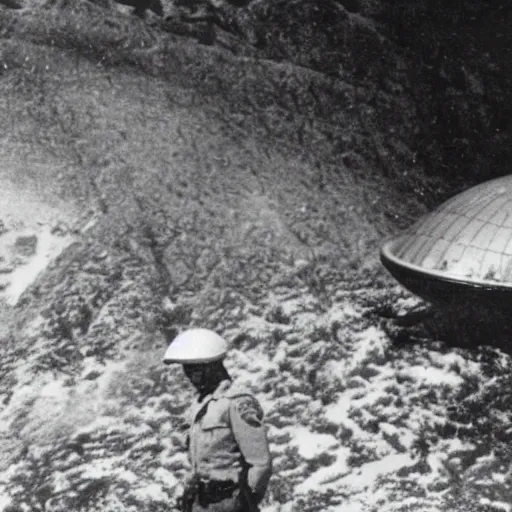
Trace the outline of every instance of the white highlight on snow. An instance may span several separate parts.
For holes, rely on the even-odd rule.
[[[141,498],[145,500],[149,500],[159,502],[157,501],[161,501],[165,502],[169,499],[168,495],[162,490],[162,486],[159,484],[153,483],[155,484],[149,484],[136,490],[135,493],[137,495]]]
[[[358,335],[358,344],[357,349],[351,356],[348,365],[348,370],[350,371],[356,368],[373,354],[382,354],[385,344],[385,334],[375,326],[371,326]]]
[[[94,464],[85,465],[83,470],[80,476],[84,479],[90,479],[92,480],[99,479],[110,476],[114,474],[116,461],[112,458],[107,458],[103,459],[97,459]]]
[[[6,510],[8,506],[11,505],[11,499],[7,496],[3,494],[2,489],[0,486],[0,511]]]
[[[308,429],[304,427],[298,427],[293,430],[292,434],[294,437],[290,444],[296,444],[298,447],[298,451],[301,456],[306,459],[311,459],[338,444],[338,442],[334,436],[327,434],[312,432]]]
[[[349,487],[352,490],[360,490],[373,487],[380,476],[395,472],[401,468],[415,463],[410,454],[404,453],[395,453],[385,456],[378,460],[364,464],[359,468],[355,468],[351,473],[341,480],[342,485]]]
[[[123,480],[131,484],[135,484],[138,480],[138,478],[136,474],[132,471],[128,470],[125,470],[119,473],[119,477]]]
[[[81,230],[82,233],[85,233],[97,224],[98,220],[97,218],[92,218],[85,224]]]
[[[41,389],[40,393],[40,397],[49,398],[49,399],[54,398],[60,399],[68,392],[64,389],[62,380],[55,380],[49,382]]]
[[[361,435],[361,430],[357,423],[349,417],[349,412],[353,405],[354,405],[349,394],[346,393],[341,395],[338,401],[325,407],[324,412],[324,416],[329,422],[341,425],[356,434]]]
[[[401,371],[399,375],[405,375],[420,381],[425,384],[436,386],[443,385],[454,387],[461,385],[464,381],[461,377],[453,373],[449,373],[444,370],[430,366],[428,367],[415,365]]]
[[[162,467],[159,467],[154,473],[154,479],[159,482],[164,483],[168,487],[172,487],[176,486],[180,481],[175,477],[173,473]]]
[[[504,502],[498,501],[491,501],[490,499],[486,498],[482,498],[479,500],[481,505],[488,506],[492,506],[493,508],[502,510],[505,512],[510,512],[512,509],[512,505],[509,504]]]

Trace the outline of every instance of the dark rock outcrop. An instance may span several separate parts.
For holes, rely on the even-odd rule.
[[[20,3],[15,0],[0,0],[0,6],[3,6],[12,9],[22,9],[23,7]]]
[[[38,240],[36,235],[25,235],[21,236],[18,236],[16,240],[14,245],[14,249],[17,254],[21,256],[28,257],[32,256],[36,253]]]
[[[125,5],[134,7],[133,14],[142,18],[147,10],[151,11],[160,17],[164,17],[164,12],[162,2],[159,0],[114,0],[118,3]]]

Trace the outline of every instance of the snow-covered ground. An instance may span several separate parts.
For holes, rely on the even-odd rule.
[[[429,341],[397,347],[375,310],[386,300],[398,314],[413,310],[419,302],[398,287],[375,286],[369,281],[359,283],[331,282],[323,296],[306,288],[276,287],[255,304],[237,298],[233,309],[212,314],[208,322],[234,343],[226,364],[233,377],[256,394],[265,409],[275,469],[261,512],[398,512],[463,511],[467,502],[491,510],[511,511],[512,490],[509,459],[471,433],[480,420],[472,416],[458,422],[449,412],[468,396],[482,396],[495,385],[497,376],[485,371],[478,353]],[[167,510],[174,500],[188,467],[183,440],[184,411],[193,396],[180,371],[162,366],[163,350],[129,351],[114,358],[104,356],[96,344],[110,338],[109,331],[74,332],[71,340],[40,336],[47,321],[39,316],[23,327],[23,336],[35,338],[24,358],[10,360],[12,385],[4,385],[3,407],[0,411],[0,512],[14,504],[24,511],[40,509],[56,512],[63,510],[112,511]],[[31,222],[4,213],[4,231],[0,236],[2,299],[14,305],[22,293],[80,233],[62,227],[54,214]],[[128,317],[114,318],[104,306],[95,320],[129,346],[131,333]],[[57,371],[57,367],[36,365],[40,359],[61,349],[80,356],[74,371]],[[501,374],[512,374],[511,358],[495,351]],[[509,408],[503,407],[491,420],[506,426],[511,422]],[[132,280],[120,284],[120,289],[140,296]],[[127,296],[119,296],[123,311],[127,309]],[[163,306],[171,310],[180,305],[168,302]],[[92,227],[92,220],[82,230]]]
[[[378,512],[452,510],[447,499],[463,475],[488,489],[478,497],[482,506],[492,506],[494,510],[511,510],[505,490],[510,474],[508,465],[503,465],[491,450],[483,457],[476,444],[457,435],[457,427],[446,412],[456,402],[459,391],[469,382],[477,381],[482,389],[493,380],[484,374],[480,362],[459,349],[443,350],[428,344],[397,350],[378,323],[367,315],[368,306],[357,297],[379,294],[369,288],[362,294],[339,294],[328,307],[304,289],[297,295],[275,293],[259,306],[261,314],[247,313],[244,321],[224,334],[231,339],[244,334],[246,339],[231,352],[226,364],[234,377],[255,392],[265,407],[275,470],[262,512],[309,511]],[[183,386],[181,373],[158,368],[158,353],[146,361],[97,363],[93,356],[84,359],[81,383],[71,389],[65,376],[28,391],[33,403],[21,434],[41,444],[39,450],[53,454],[59,435],[72,444],[81,439],[79,453],[57,454],[47,478],[57,497],[53,510],[61,510],[57,504],[85,482],[111,482],[101,506],[106,510],[132,510],[172,503],[188,465],[176,421],[183,416],[180,407],[190,399],[190,388],[182,396],[174,393]],[[13,481],[31,473],[26,461],[21,461],[0,473],[0,495],[17,495]],[[167,380],[167,389],[153,396],[137,390],[142,381]],[[397,288],[397,304],[410,305],[400,292]],[[442,433],[447,424],[455,427],[451,435]],[[471,467],[462,469],[461,460],[472,460]],[[21,390],[11,403],[22,403]],[[97,502],[89,510],[100,510]],[[46,419],[46,429],[39,424]]]

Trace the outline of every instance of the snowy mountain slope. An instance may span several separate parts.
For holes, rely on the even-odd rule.
[[[407,81],[401,53],[388,42],[381,49],[396,67],[371,67],[357,81],[349,72],[343,79],[298,65],[197,44],[81,1],[68,10],[36,8],[1,17],[0,176],[2,191],[15,190],[0,208],[7,231],[0,236],[0,247],[15,268],[3,275],[0,392],[0,509],[7,511],[169,511],[188,466],[183,444],[185,408],[193,396],[179,369],[163,368],[161,360],[167,341],[182,328],[196,324],[216,329],[234,344],[228,363],[231,373],[257,394],[266,410],[276,469],[264,507],[265,511],[352,510],[357,511],[510,510],[510,358],[500,350],[456,348],[441,331],[440,342],[429,329],[397,328],[387,317],[413,310],[418,305],[387,276],[376,260],[381,239],[423,212],[436,193],[446,192],[441,181],[426,174],[408,144],[418,117],[405,89],[379,86]],[[342,18],[373,44],[383,35],[356,15]],[[25,237],[20,258],[15,258],[16,239]]]
[[[276,289],[265,301],[244,305],[242,312],[233,311],[237,326],[223,332],[236,346],[226,364],[235,378],[257,394],[265,408],[276,469],[263,510],[390,510],[461,510],[478,491],[477,505],[491,504],[497,510],[507,510],[510,497],[508,454],[479,435],[477,417],[456,421],[449,413],[474,385],[483,395],[497,380],[485,370],[481,355],[435,343],[396,347],[375,318],[375,308],[390,299],[404,312],[415,304],[389,282],[386,288],[345,289],[335,282],[328,289],[331,299],[328,305],[307,290]],[[106,510],[163,510],[173,499],[187,465],[183,445],[183,412],[191,396],[180,371],[162,367],[156,351],[134,352],[132,360],[98,362],[93,356],[85,357],[79,374],[34,380],[16,392],[1,419],[12,430],[17,424],[24,446],[12,465],[2,472],[3,493],[16,503],[37,507],[38,500],[48,499],[47,510]],[[496,432],[507,432],[511,413],[505,409],[493,419]],[[493,362],[494,368],[510,375],[510,359],[502,355]],[[22,415],[23,403],[32,407]],[[32,492],[25,486],[33,481]]]

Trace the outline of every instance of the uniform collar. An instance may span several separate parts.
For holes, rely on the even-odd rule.
[[[219,384],[213,392],[206,395],[200,400],[198,400],[198,404],[203,404],[213,399],[217,400],[223,397],[232,385],[232,381],[228,379],[223,379]]]
[[[222,380],[211,396],[212,396],[212,399],[217,400],[223,397],[227,391],[228,391],[232,384],[232,381],[228,379],[224,379],[226,380]]]
[[[197,404],[194,408],[192,414],[194,420],[202,409],[212,400],[218,400],[224,397],[227,393],[232,385],[232,380],[226,379],[221,381],[217,387],[214,392],[207,395],[201,400]]]

